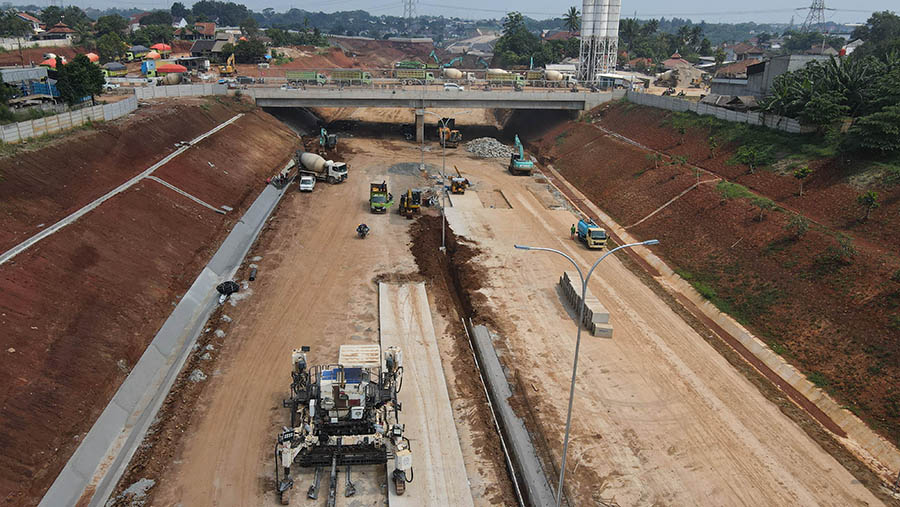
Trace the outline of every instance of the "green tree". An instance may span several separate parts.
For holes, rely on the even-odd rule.
[[[564,21],[564,25],[569,32],[575,32],[579,29],[581,20],[580,13],[576,7],[572,5],[563,17]]]
[[[658,169],[659,168],[659,164],[660,162],[663,158],[661,154],[656,152],[651,153],[646,155],[647,160],[648,160],[652,161],[654,165],[654,169]]]
[[[719,142],[718,138],[714,136],[710,136],[707,140],[707,144],[710,152],[709,158],[714,158],[719,147]]]
[[[733,160],[738,163],[744,164],[749,167],[749,173],[753,174],[756,168],[766,163],[768,159],[768,153],[764,150],[755,146],[743,145],[736,150]]]
[[[540,39],[535,35],[529,32],[526,27],[523,16],[517,12],[510,12],[503,24],[503,34],[498,40],[494,49],[495,59],[499,55],[501,64],[508,65],[524,65],[529,63],[532,56],[540,50]]]
[[[7,37],[23,37],[32,33],[32,25],[18,17],[14,11],[7,11],[0,16],[0,35]]]
[[[143,33],[146,37],[148,44],[144,45],[150,45],[161,42],[166,43],[172,42],[174,38],[174,28],[170,25],[150,25],[142,28],[136,33]]]
[[[257,39],[252,39],[247,41],[241,41],[235,46],[234,51],[235,58],[238,63],[242,63],[249,64],[256,63],[263,58],[266,53],[265,45]]]
[[[864,194],[859,195],[857,198],[857,203],[864,208],[865,214],[861,221],[867,221],[872,211],[880,206],[877,192],[873,191],[869,191]]]
[[[113,13],[112,15],[102,16],[98,18],[94,27],[94,28],[99,39],[106,34],[116,34],[120,35],[124,33],[128,27],[128,20],[121,16]]]
[[[172,23],[172,13],[162,10],[156,10],[145,16],[140,19],[140,26],[161,25],[167,25],[171,27]]]
[[[849,130],[847,139],[844,144],[850,151],[871,150],[879,152],[883,154],[900,151],[900,104],[884,107],[881,111],[857,119]]]
[[[761,222],[764,218],[764,212],[775,208],[775,203],[771,200],[767,198],[759,196],[751,197],[751,204],[752,204],[759,209],[759,214],[757,217],[757,221]]]
[[[813,173],[808,165],[804,165],[799,167],[794,170],[793,175],[799,182],[799,196],[803,196],[803,180]]]
[[[788,223],[785,227],[785,229],[792,233],[795,239],[800,239],[809,229],[809,223],[807,219],[801,215],[795,213],[791,217]]]
[[[803,107],[798,117],[803,123],[817,126],[821,129],[833,124],[838,120],[849,112],[850,108],[842,103],[844,98],[836,92],[824,92],[815,94]]]
[[[258,37],[259,33],[259,26],[256,20],[252,17],[249,16],[243,20],[240,25],[240,28],[243,34],[247,36],[248,39],[254,39]]]
[[[891,11],[874,12],[864,25],[855,28],[851,35],[851,39],[860,39],[865,42],[853,52],[853,57],[871,56],[884,57],[894,52],[900,51],[900,17]]]
[[[84,54],[78,54],[65,66],[57,57],[57,86],[61,97],[66,103],[71,105],[81,101],[85,97],[90,96],[92,100],[97,95],[102,93],[102,87],[105,82],[105,78],[99,67],[91,62]]]
[[[113,61],[123,56],[125,52],[124,42],[117,33],[107,33],[99,38],[97,41],[97,48],[101,63],[106,63],[110,61]]]
[[[720,47],[721,48],[717,48],[714,55],[715,67],[714,73],[718,71],[721,66],[724,62],[727,56],[724,50]]]
[[[182,2],[174,2],[170,9],[170,13],[173,19],[185,18],[186,19],[191,16],[191,12],[185,6]]]

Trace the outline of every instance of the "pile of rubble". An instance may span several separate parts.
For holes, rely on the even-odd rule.
[[[511,147],[505,145],[493,138],[485,137],[472,140],[465,144],[465,149],[469,152],[473,153],[477,156],[483,158],[503,158],[508,157],[515,152]]]

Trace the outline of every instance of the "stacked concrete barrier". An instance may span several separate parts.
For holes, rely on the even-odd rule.
[[[584,316],[582,324],[594,336],[612,338],[613,328],[609,320],[610,314],[595,296],[587,289],[584,300]],[[559,285],[566,301],[570,304],[574,311],[578,313],[582,303],[581,296],[581,279],[578,273],[566,271],[560,278]]]

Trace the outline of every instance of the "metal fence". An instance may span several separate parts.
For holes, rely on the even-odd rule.
[[[227,86],[218,84],[159,86],[135,88],[133,96],[118,102],[89,107],[39,119],[31,120],[0,126],[0,141],[7,143],[16,143],[30,138],[59,132],[80,126],[93,121],[110,121],[126,115],[137,108],[138,100],[169,97],[220,95],[227,94]]]
[[[690,111],[702,115],[709,115],[726,121],[744,123],[766,127],[792,133],[806,133],[815,131],[815,127],[803,126],[795,119],[757,112],[740,112],[697,102],[684,100],[676,98],[629,91],[626,96],[629,101],[638,104],[676,111]]]

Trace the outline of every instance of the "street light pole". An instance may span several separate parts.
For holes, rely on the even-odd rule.
[[[430,114],[439,118],[438,122],[442,125],[440,140],[442,148],[442,160],[441,183],[441,205],[442,227],[442,233],[441,237],[442,241],[440,249],[442,253],[446,251],[445,236],[446,223],[445,208],[445,196],[446,192],[445,175],[445,151],[446,139],[443,134],[449,120],[449,118],[443,118],[436,113],[423,110],[423,114]],[[422,167],[424,170],[424,135],[423,138],[423,147],[422,152],[423,160]],[[457,113],[457,115],[469,113],[472,110],[468,110]]]
[[[566,468],[567,452],[569,441],[574,394],[582,327],[584,318],[585,300],[588,282],[596,267],[609,255],[619,250],[640,245],[654,245],[660,243],[656,239],[622,245],[609,251],[599,258],[591,267],[586,276],[572,257],[559,250],[549,248],[514,245],[516,249],[535,251],[545,251],[558,254],[566,258],[576,269],[581,279],[582,285],[581,301],[578,319],[576,323],[577,328],[575,349],[568,405],[564,442],[561,460],[560,475],[557,489],[556,506],[560,507]]]

